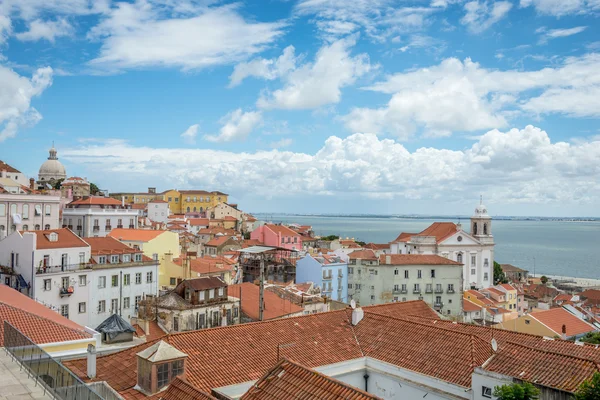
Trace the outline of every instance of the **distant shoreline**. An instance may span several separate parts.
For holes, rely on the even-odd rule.
[[[330,218],[384,219],[395,219],[418,220],[426,219],[427,220],[433,219],[444,220],[468,220],[471,216],[459,215],[452,216],[444,215],[403,215],[361,214],[310,214],[288,213],[272,213],[256,212],[258,213],[251,213],[255,216],[263,216],[267,217],[272,216],[299,217]],[[600,217],[547,217],[525,216],[492,216],[493,220],[512,221],[542,221],[565,222],[600,222]]]

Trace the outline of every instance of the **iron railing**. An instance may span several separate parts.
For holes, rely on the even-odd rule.
[[[87,386],[84,382],[47,353],[16,328],[6,321],[4,321],[4,341],[3,345],[8,354],[21,365],[21,368],[25,370],[40,386],[44,388],[45,392],[57,399],[66,400],[104,400],[104,398]]]

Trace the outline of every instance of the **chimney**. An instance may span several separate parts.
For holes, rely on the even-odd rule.
[[[7,175],[7,171],[8,170],[4,169],[0,171],[0,178],[5,178]]]
[[[352,320],[351,322],[353,326],[355,326],[363,319],[364,315],[364,313],[361,307],[359,307],[352,310]]]
[[[29,181],[29,185],[31,190],[35,190],[35,182],[34,178],[30,178]]]
[[[95,378],[96,376],[96,347],[92,344],[88,344],[87,351],[87,374],[88,378]]]
[[[143,329],[147,337],[148,336],[150,335],[150,321],[147,319],[145,319],[141,322],[143,322]]]
[[[567,337],[566,332],[566,326],[564,323],[562,326],[562,335],[561,335],[563,340],[566,340]]]
[[[391,257],[390,255],[386,255],[385,257],[385,261],[386,265],[391,265]]]
[[[458,231],[462,230],[462,226],[460,222],[459,221],[456,225],[456,230]]]
[[[121,196],[122,207],[126,206],[125,205],[125,200],[124,196]]]

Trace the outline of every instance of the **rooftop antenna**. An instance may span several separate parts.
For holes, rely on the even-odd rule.
[[[482,197],[484,196],[480,195],[480,205],[484,204],[482,202]]]

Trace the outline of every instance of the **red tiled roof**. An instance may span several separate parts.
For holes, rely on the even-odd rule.
[[[410,237],[413,236],[418,235],[415,233],[409,233],[403,232],[399,234],[399,236],[392,242],[405,242],[409,241]]]
[[[527,315],[537,320],[559,335],[562,335],[562,326],[566,325],[566,336],[570,337],[596,330],[596,328],[567,311],[562,308],[552,308],[554,309],[532,312]]]
[[[148,335],[139,324],[134,324],[133,326],[136,330],[135,335],[139,337],[145,336],[147,342],[153,341],[162,337],[166,335],[166,334],[154,319],[153,321],[149,321],[149,328],[150,332]]]
[[[83,327],[8,286],[0,285],[0,321],[7,321],[37,344],[51,343],[58,342],[84,339],[88,339],[92,336],[86,332]],[[0,325],[0,343],[3,343],[3,332],[4,327],[2,322]],[[58,289],[56,289],[56,294],[58,297]]]
[[[432,309],[427,303],[419,300],[413,300],[411,301],[388,303],[362,307],[365,312],[375,313],[375,314],[397,318],[409,316],[419,317],[434,320],[440,319],[439,314]]]
[[[50,249],[67,248],[88,247],[89,245],[72,231],[67,228],[63,228],[59,229],[50,230],[28,231],[37,235],[36,249]],[[57,240],[53,242],[48,239],[51,233],[57,233]]]
[[[559,294],[553,299],[555,303],[556,302],[562,302],[569,301],[572,299],[573,295],[569,294]]]
[[[188,220],[188,224],[191,226],[209,226],[209,222],[208,218],[191,218],[189,219]]]
[[[435,236],[437,244],[441,242],[445,239],[454,234],[458,231],[456,224],[449,222],[435,222],[423,231],[416,236]]]
[[[113,198],[108,197],[96,196],[90,196],[88,197],[84,197],[80,199],[72,201],[67,205],[118,205],[118,206],[122,205],[122,202]]]
[[[21,172],[8,164],[1,160],[0,161],[0,171],[6,170],[7,172],[14,173],[21,173]]]
[[[493,293],[500,296],[505,296],[506,294],[506,293],[492,287],[488,287],[490,288],[480,289],[483,291],[487,291],[491,293]]]
[[[463,311],[468,312],[473,312],[480,311],[482,307],[472,302],[467,299],[463,299]]]
[[[548,386],[570,392],[576,391],[582,383],[595,373],[600,371],[597,363],[589,359],[566,355],[550,351],[534,349],[512,342],[500,344],[500,349],[484,367],[485,370],[518,378],[529,382],[533,382],[537,385]]]
[[[288,236],[292,237],[296,236],[300,236],[297,232],[283,225],[267,224],[264,226],[269,229],[275,233],[279,233],[282,236]]]
[[[348,254],[349,259],[374,260],[378,259],[373,250],[357,250]]]
[[[168,231],[160,230],[136,229],[131,229],[117,228],[112,230],[108,235],[109,236],[119,240],[132,241],[147,242],[154,239],[163,233]]]
[[[464,264],[437,255],[421,254],[394,254],[390,255],[379,255],[379,261],[381,265],[450,265],[461,266]],[[390,257],[390,264],[387,263],[387,257]]]
[[[171,382],[165,391],[152,396],[152,400],[217,400],[215,397],[196,388],[179,377]]]
[[[235,262],[225,257],[220,256],[216,257],[212,257],[208,256],[210,257],[198,258],[189,260],[191,270],[201,275],[208,275],[234,271],[234,266]],[[179,258],[180,259],[174,259],[173,262],[178,265],[182,265],[183,259]]]
[[[242,246],[242,248],[245,248],[253,246],[260,246],[264,245],[264,243],[257,239],[246,239],[241,242]]]
[[[241,299],[241,307],[244,314],[255,321],[259,321],[259,287],[250,282],[246,282],[241,284],[231,285],[228,288],[228,295]],[[264,301],[263,320],[280,318],[291,314],[295,314],[303,312],[303,308],[293,303],[286,299],[281,298],[271,291],[264,291]]]
[[[516,288],[509,284],[500,284],[502,285],[498,285],[509,291],[513,291],[517,290]]]
[[[273,400],[306,399],[351,400],[378,400],[379,398],[335,379],[327,376],[289,360],[282,359],[241,397],[241,400]]]
[[[94,237],[86,238],[87,243],[91,246],[91,251],[93,255],[100,254],[130,254],[141,253],[141,251],[130,247],[116,239],[112,237],[109,236],[105,237]]]
[[[237,221],[237,219],[235,217],[231,216],[226,216],[222,219],[225,221]]]
[[[390,244],[383,244],[369,243],[364,246],[364,247],[368,249],[375,250],[383,250],[390,249]]]
[[[213,277],[203,277],[183,280],[178,286],[181,285],[190,288],[194,290],[205,290],[215,288],[225,287],[228,285],[218,277],[211,276]]]
[[[205,244],[205,246],[213,247],[217,247],[222,245],[230,239],[232,238],[229,236],[215,236],[215,237]]]
[[[580,293],[580,296],[592,301],[594,303],[600,302],[600,290],[596,289],[587,289]]]

